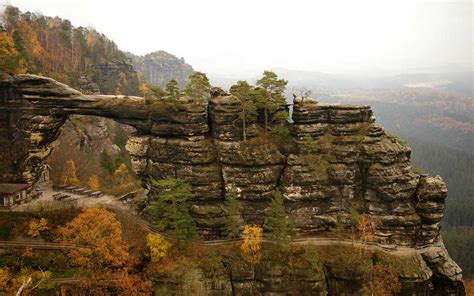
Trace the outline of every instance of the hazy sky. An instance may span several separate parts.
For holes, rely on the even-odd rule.
[[[211,73],[234,74],[245,74],[260,73],[262,69],[279,67],[335,73],[362,73],[405,72],[451,66],[472,68],[473,28],[472,1],[373,0],[324,1],[306,0],[177,0],[157,1],[135,0],[131,1],[79,0],[0,0],[19,7],[23,11],[39,12],[51,16],[58,16],[71,20],[74,26],[91,26],[115,41],[120,49],[139,54],[160,50],[165,50],[185,59],[196,69]]]

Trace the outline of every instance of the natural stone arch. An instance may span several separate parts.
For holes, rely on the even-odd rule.
[[[39,177],[40,170],[44,162],[51,151],[51,145],[59,135],[60,129],[70,115],[74,114],[83,115],[89,115],[110,118],[119,122],[133,126],[140,133],[167,134],[177,134],[190,135],[207,132],[207,104],[203,102],[186,103],[181,105],[181,109],[174,113],[167,112],[154,105],[146,104],[144,98],[127,96],[85,95],[69,87],[50,78],[34,75],[18,75],[0,83],[0,146],[2,154],[0,160],[0,177],[5,182],[35,182]]]
[[[250,140],[243,143],[237,122],[240,106],[232,96],[221,93],[210,99],[183,98],[171,110],[162,104],[148,104],[143,98],[120,96],[85,95],[52,79],[33,75],[18,75],[0,83],[0,154],[0,177],[5,182],[34,182],[38,178],[40,170],[50,152],[51,144],[59,135],[60,129],[70,114],[102,116],[136,127],[137,131],[129,140],[126,147],[132,157],[133,168],[146,184],[150,177],[159,179],[170,175],[181,178],[191,184],[196,195],[191,211],[199,227],[210,236],[222,230],[224,212],[222,208],[226,190],[230,185],[238,187],[244,207],[243,216],[247,223],[263,224],[263,214],[273,190],[278,188],[285,196],[287,213],[294,219],[299,232],[325,231],[334,226],[338,214],[347,215],[353,199],[359,199],[369,214],[378,220],[376,235],[380,241],[409,245],[438,242],[439,225],[443,215],[446,186],[441,179],[415,173],[410,164],[410,148],[386,133],[374,121],[370,107],[363,105],[327,105],[308,99],[295,98],[291,127],[297,150],[285,155],[274,144],[251,140],[258,134],[250,134]],[[316,158],[310,158],[304,142],[307,136],[317,140],[320,145],[329,147],[326,152],[316,148]]]

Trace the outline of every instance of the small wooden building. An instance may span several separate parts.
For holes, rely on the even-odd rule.
[[[20,183],[0,183],[0,206],[6,207],[10,207],[16,204],[26,203],[29,199],[29,194],[31,191],[32,184]]]

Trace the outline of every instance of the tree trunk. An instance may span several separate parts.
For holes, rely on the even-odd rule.
[[[265,133],[269,132],[268,131],[268,109],[265,108],[264,111],[264,125]]]
[[[245,117],[242,121],[243,125],[243,141],[246,141],[246,122]]]

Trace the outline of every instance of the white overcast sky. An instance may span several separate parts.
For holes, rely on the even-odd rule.
[[[91,26],[115,41],[121,49],[140,55],[161,49],[185,58],[196,69],[210,73],[227,74],[248,74],[259,73],[264,69],[277,67],[334,73],[372,73],[422,71],[442,67],[472,69],[473,44],[473,18],[472,1],[376,0],[372,1],[356,0],[341,1],[333,0],[322,1],[310,0],[151,0],[115,1],[103,0],[0,0],[18,7],[23,11],[41,12],[46,15],[69,19],[76,26]]]

